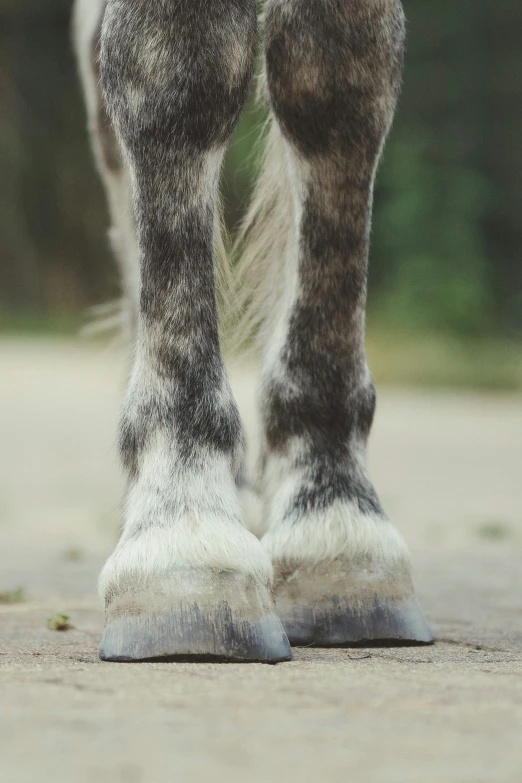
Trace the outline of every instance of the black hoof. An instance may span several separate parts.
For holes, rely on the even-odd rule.
[[[292,659],[291,649],[280,620],[276,615],[272,599],[267,589],[253,584],[253,580],[231,575],[213,576],[199,581],[195,588],[193,576],[187,574],[184,589],[179,583],[174,595],[171,582],[166,591],[158,586],[154,592],[150,588],[139,594],[125,593],[114,598],[108,606],[107,624],[100,647],[100,659],[110,662],[169,661],[207,661],[275,663]]]
[[[281,577],[276,588],[276,606],[291,644],[297,646],[335,647],[373,645],[431,645],[435,640],[415,596],[408,570],[399,575],[387,574],[383,577],[365,569],[344,567],[339,571],[334,564],[313,569],[297,569],[288,577]]]
[[[370,644],[375,645],[416,645],[433,644],[434,637],[416,600],[405,601],[399,604],[376,598],[372,606],[361,607],[344,605],[335,596],[328,607],[324,605],[318,608],[304,606],[294,607],[290,613],[285,613],[284,607],[280,607],[280,615],[290,642],[293,646],[306,646],[314,644],[320,647],[335,647]]]

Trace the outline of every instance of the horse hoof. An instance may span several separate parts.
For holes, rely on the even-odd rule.
[[[164,661],[206,661],[275,663],[292,659],[291,649],[280,620],[276,614],[272,597],[267,587],[255,583],[253,578],[235,574],[207,575],[197,578],[191,573],[153,585],[149,580],[145,589],[120,591],[109,599],[107,610],[107,623],[101,644],[100,657],[103,661],[115,662]]]
[[[329,564],[280,570],[276,584],[276,607],[291,644],[297,646],[333,647],[375,645],[429,645],[435,640],[415,596],[408,565],[395,574],[343,563],[334,562]]]

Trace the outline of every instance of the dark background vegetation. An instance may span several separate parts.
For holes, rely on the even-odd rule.
[[[494,338],[512,342],[522,336],[522,142],[522,17],[519,0],[405,0],[409,37],[404,87],[396,122],[378,176],[371,265],[370,328],[385,332],[448,335],[453,339],[472,341]],[[106,239],[107,220],[103,193],[92,164],[86,135],[84,110],[76,75],[69,34],[71,0],[0,0],[0,324],[3,328],[48,329],[62,322],[76,322],[85,308],[115,296],[118,279]],[[233,229],[241,215],[258,161],[254,144],[259,117],[251,109],[244,117],[229,154],[223,181],[228,223]]]

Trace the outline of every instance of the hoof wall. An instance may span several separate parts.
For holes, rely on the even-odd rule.
[[[280,615],[291,644],[295,646],[306,646],[314,644],[320,647],[331,647],[375,645],[433,645],[434,637],[415,598],[398,604],[377,598],[371,607],[344,606],[331,598],[331,605],[315,609],[304,606],[288,612],[284,607],[280,607]]]
[[[105,630],[100,649],[100,659],[111,662],[130,662],[159,660],[168,661],[202,661],[257,662],[274,663],[291,660],[292,656],[290,646],[278,617],[274,615],[250,622],[246,620],[235,622],[228,611],[223,610],[215,617],[201,612],[195,605],[186,609],[175,609],[160,614],[154,613],[139,617],[121,617],[110,620]]]
[[[299,567],[279,572],[276,590],[276,606],[291,644],[295,646],[348,646],[369,644],[378,645],[425,645],[434,643],[434,637],[416,600],[408,563],[404,563],[390,572],[375,566],[371,561],[365,564],[338,561],[309,567]]]
[[[103,661],[116,662],[165,661],[207,661],[276,663],[293,659],[290,646],[268,590],[225,576],[222,584],[209,585],[205,592],[194,591],[183,601],[160,591],[130,599],[123,597],[112,602],[108,610],[107,624],[101,644],[100,657]]]

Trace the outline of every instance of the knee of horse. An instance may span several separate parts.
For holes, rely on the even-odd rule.
[[[365,157],[379,151],[392,119],[401,77],[405,34],[404,17],[400,0],[312,0],[304,11],[304,0],[269,0],[266,18],[266,57],[267,79],[272,106],[284,133],[303,154],[308,155],[364,149]]]
[[[102,82],[109,108],[124,144],[131,153],[157,152],[159,148],[166,146],[187,150],[204,151],[224,144],[234,128],[246,97],[254,60],[257,31],[255,4],[250,0],[163,0],[108,0],[103,26],[101,60]]]

